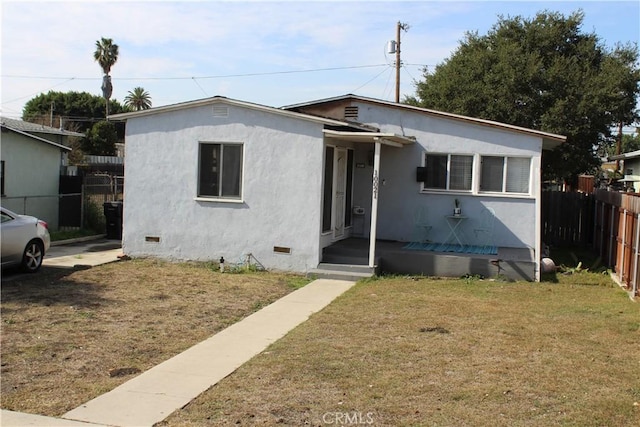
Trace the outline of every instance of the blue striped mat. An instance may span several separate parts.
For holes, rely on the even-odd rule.
[[[404,246],[403,249],[412,250],[459,253],[472,254],[497,255],[497,247],[490,245],[485,246],[471,245],[463,245],[439,243],[429,243],[411,242]]]

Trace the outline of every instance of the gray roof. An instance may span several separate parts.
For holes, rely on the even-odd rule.
[[[0,117],[0,124],[5,127],[15,130],[29,133],[33,132],[69,136],[84,137],[84,134],[55,128],[43,125],[10,118],[4,117]]]
[[[629,152],[611,156],[608,157],[609,160],[618,160],[631,159],[640,157],[640,150],[636,150],[636,151]]]
[[[61,131],[54,128],[44,126],[13,119],[8,119],[4,117],[0,117],[0,127],[24,136],[56,147],[66,151],[71,151],[73,148],[55,142],[34,134],[37,133],[43,133],[67,136],[85,136],[82,134],[66,131]],[[50,130],[56,131],[52,133]]]
[[[109,115],[109,119],[114,120],[126,120],[132,118],[142,117],[171,111],[175,111],[202,106],[214,105],[219,103],[272,113],[277,115],[291,117],[331,125],[362,129],[366,130],[367,126],[361,124],[311,115],[253,103],[238,100],[221,96],[214,96],[212,97],[190,101],[142,110],[124,113]]]
[[[357,101],[375,104],[408,111],[414,111],[433,116],[459,121],[497,128],[541,137],[545,146],[551,149],[566,141],[566,136],[541,131],[508,124],[494,121],[455,114],[399,103],[350,94],[285,106],[281,109],[296,111],[301,108],[322,104],[344,101]]]

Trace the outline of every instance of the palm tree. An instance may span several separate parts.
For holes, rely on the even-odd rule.
[[[111,78],[109,74],[112,66],[115,64],[118,58],[119,48],[117,44],[114,44],[112,39],[108,38],[101,38],[101,40],[96,41],[96,49],[94,53],[94,60],[98,62],[104,72],[102,87],[103,95],[106,100],[106,114],[108,117],[109,111],[109,102],[112,92]]]
[[[134,91],[129,91],[127,96],[124,99],[124,104],[129,107],[137,111],[149,109],[152,106],[151,97],[149,93],[141,87],[137,87],[132,90]]]

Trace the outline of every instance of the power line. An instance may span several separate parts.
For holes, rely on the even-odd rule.
[[[391,68],[388,68],[389,67],[388,64],[384,64],[387,68],[381,71],[381,72],[377,74],[372,78],[363,84],[358,87],[354,90],[353,89],[354,94],[356,92],[363,87],[370,83],[374,80],[376,79],[386,71],[387,71]]]
[[[206,79],[263,76],[273,75],[318,72],[368,68],[388,66],[388,64],[373,64],[371,65],[347,66],[297,70],[289,70],[269,72],[246,73],[221,75],[199,76],[177,77],[112,77],[112,79],[121,81],[128,80],[183,80]],[[64,77],[42,76],[10,75],[2,75],[1,78],[32,79],[67,80],[101,80],[103,77]]]
[[[8,101],[3,100],[2,103],[3,104],[11,103],[25,98],[32,97],[38,95],[45,91],[38,91],[40,92],[33,93],[29,95],[22,96]],[[66,80],[62,82],[56,84],[45,90],[48,91],[56,87],[64,84],[69,82],[70,81],[74,80],[74,78],[66,78]]]

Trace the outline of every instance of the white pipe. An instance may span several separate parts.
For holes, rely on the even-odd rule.
[[[369,267],[371,268],[375,267],[375,254],[376,244],[377,222],[379,187],[380,177],[379,171],[380,167],[380,158],[381,144],[378,138],[375,138],[374,165],[372,184],[372,194],[371,217],[370,242],[369,251]]]
[[[539,282],[541,277],[541,271],[542,245],[542,198],[541,187],[538,183],[534,188],[535,194],[535,234],[534,261],[535,265],[534,276],[534,281]],[[541,180],[541,171],[539,167],[536,167],[534,174],[538,179],[532,181],[539,183]]]

